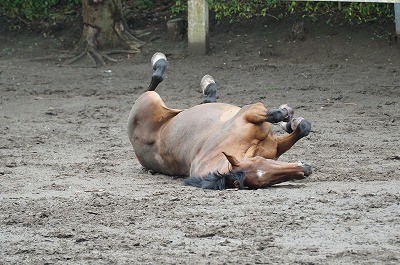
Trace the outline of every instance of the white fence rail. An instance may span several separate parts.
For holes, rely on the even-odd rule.
[[[209,44],[209,19],[208,12],[209,14],[208,4],[207,0],[188,0],[188,45],[189,53],[193,55],[205,55],[207,52]],[[395,24],[396,32],[400,37],[400,0],[311,0],[309,1],[332,2],[358,2],[381,3],[393,3],[395,12]],[[283,0],[286,1],[292,1],[290,0]],[[301,1],[303,0],[296,0]]]

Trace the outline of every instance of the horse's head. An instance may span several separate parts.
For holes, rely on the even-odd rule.
[[[303,179],[312,174],[312,166],[309,164],[301,162],[295,163],[288,163],[265,158],[258,156],[249,158],[245,158],[240,161],[233,156],[223,153],[232,166],[232,172],[243,172],[245,175],[244,182],[244,186],[255,189],[260,188],[295,179]],[[232,184],[239,188],[239,183],[234,181]]]

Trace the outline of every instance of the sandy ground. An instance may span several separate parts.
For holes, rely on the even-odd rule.
[[[400,45],[388,35],[394,25],[374,25],[359,27],[332,27],[321,24],[307,24],[306,40],[291,39],[290,21],[276,22],[266,20],[235,26],[218,26],[211,34],[211,55],[195,58],[187,56],[185,42],[170,42],[163,36],[144,47],[142,54],[102,68],[88,68],[82,63],[63,67],[57,59],[62,45],[59,40],[17,35],[0,36],[0,243],[0,263],[9,264],[284,264],[400,264],[400,136]],[[134,101],[148,85],[152,71],[149,60],[156,50],[167,54],[170,64],[165,81],[157,88],[167,105],[176,108],[187,108],[201,102],[199,83],[204,74],[212,74],[219,85],[219,101],[240,105],[261,101],[272,108],[288,102],[297,113],[313,123],[312,134],[297,144],[280,159],[287,161],[306,161],[313,164],[315,169],[309,179],[261,190],[211,191],[183,186],[179,178],[150,173],[142,168],[136,159],[127,138],[126,123],[129,111]]]

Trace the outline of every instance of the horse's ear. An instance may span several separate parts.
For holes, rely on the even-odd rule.
[[[229,162],[230,162],[233,167],[238,167],[240,163],[234,156],[231,156],[223,152],[222,152],[225,156]]]

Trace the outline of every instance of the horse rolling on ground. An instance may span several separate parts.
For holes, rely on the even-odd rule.
[[[287,181],[307,178],[312,172],[312,166],[304,162],[290,163],[275,160],[293,146],[297,141],[310,133],[311,123],[302,118],[295,118],[293,110],[289,106],[284,105],[277,109],[267,109],[261,102],[241,107],[223,103],[216,103],[216,84],[211,76],[205,75],[201,81],[201,85],[205,98],[203,103],[185,110],[168,108],[158,94],[154,91],[163,78],[164,73],[167,67],[167,59],[163,53],[155,53],[151,60],[154,71],[149,88],[135,102],[130,113],[128,124],[128,132],[130,141],[138,160],[143,167],[166,175],[185,176],[184,184],[209,189],[241,188],[257,189]],[[273,135],[272,124],[279,123],[288,134],[283,135]]]

